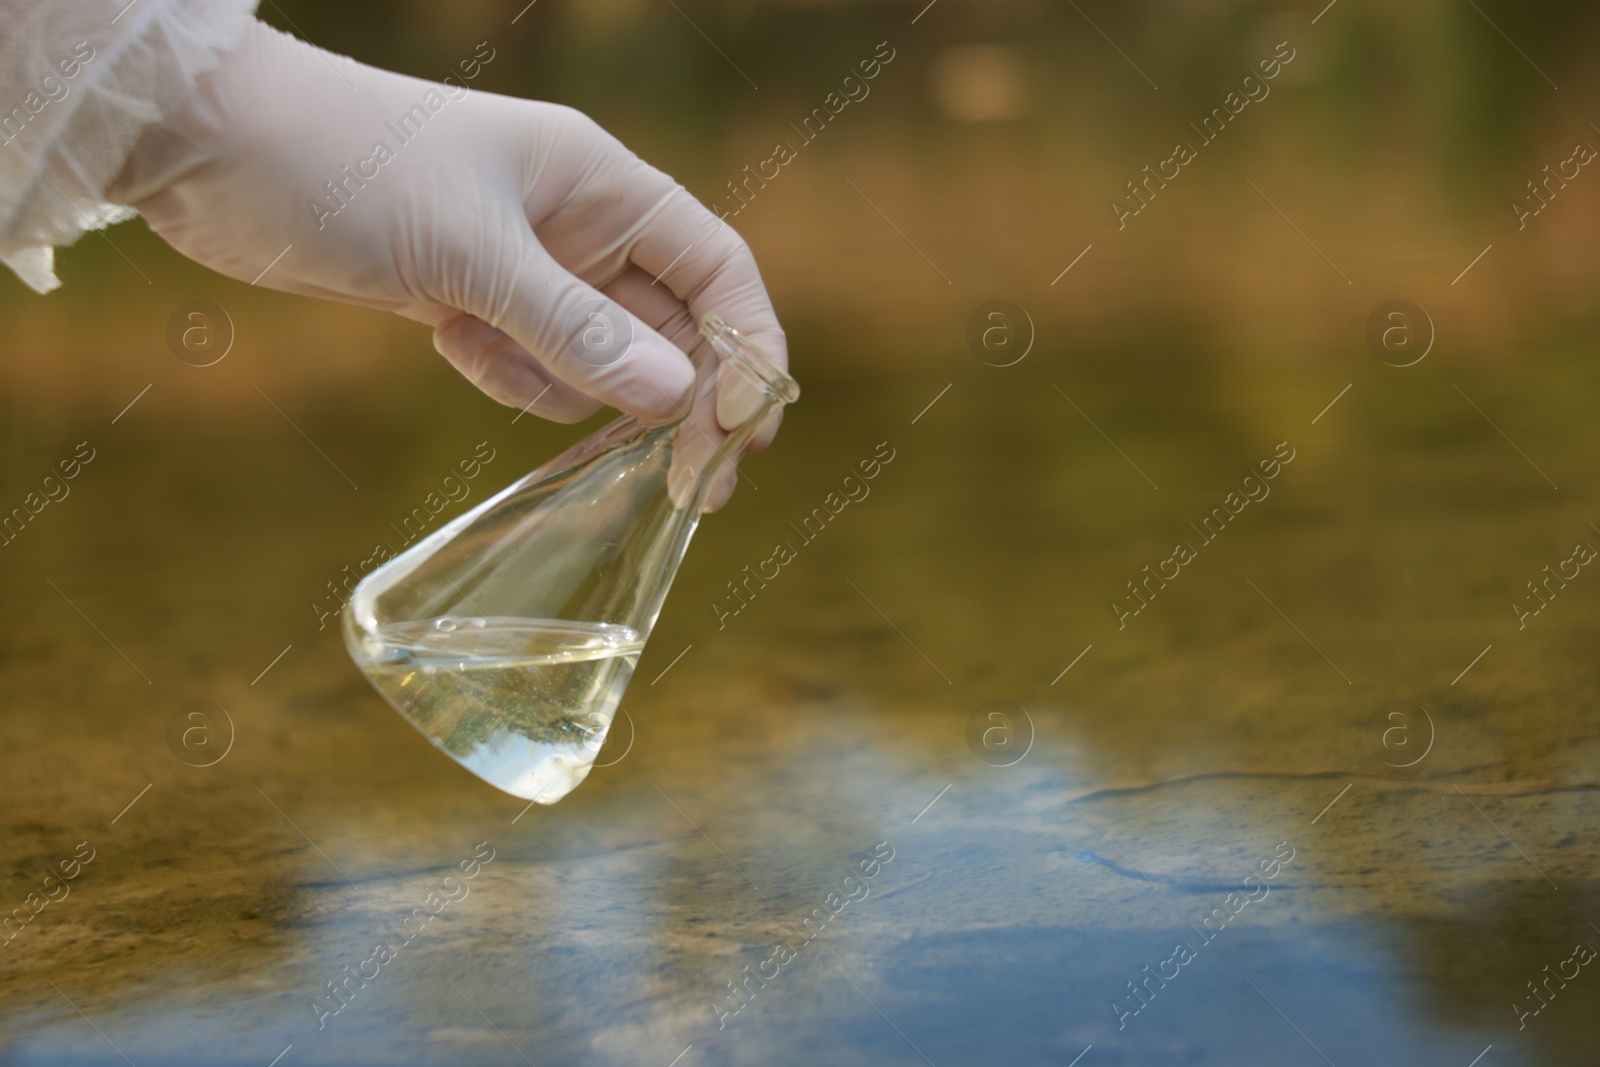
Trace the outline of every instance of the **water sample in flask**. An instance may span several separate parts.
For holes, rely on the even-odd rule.
[[[481,778],[513,795],[546,804],[557,802],[588,776],[697,524],[705,493],[773,411],[798,398],[798,386],[779,365],[715,315],[706,316],[695,353],[696,387],[689,407],[672,423],[651,425],[631,416],[620,418],[371,572],[356,587],[342,618],[350,656],[382,695],[431,741]],[[720,445],[704,430],[716,424],[731,428]]]

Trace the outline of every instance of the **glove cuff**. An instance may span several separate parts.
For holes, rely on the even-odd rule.
[[[133,209],[108,202],[106,193],[146,127],[168,115],[194,92],[197,77],[217,67],[221,55],[237,44],[251,25],[255,0],[51,0],[0,0],[0,22],[9,26],[0,36],[0,99],[17,107],[0,115],[0,259],[36,292],[49,292],[60,284],[53,267],[53,248],[71,243],[84,233],[132,217]]]

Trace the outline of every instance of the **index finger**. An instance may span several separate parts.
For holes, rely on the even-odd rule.
[[[788,360],[786,339],[749,246],[740,235],[680,187],[637,235],[629,257],[685,303],[698,323],[708,313],[717,313],[787,370]]]

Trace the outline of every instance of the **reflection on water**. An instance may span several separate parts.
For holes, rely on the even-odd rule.
[[[1139,354],[1068,361],[1046,341],[1018,367],[989,368],[956,350],[925,375],[808,379],[808,396],[727,512],[705,522],[626,698],[634,744],[556,807],[525,809],[443,758],[370,691],[314,608],[324,583],[472,441],[494,439],[508,480],[581,431],[530,425],[437,380],[303,423],[363,487],[356,492],[283,426],[165,408],[158,390],[111,428],[112,410],[84,414],[100,457],[7,553],[3,803],[7,907],[21,908],[84,840],[96,856],[0,950],[5,1064],[123,1062],[221,1062],[341,1063],[926,1063],[1073,1063],[1208,1063],[1469,1064],[1592,1063],[1600,977],[1571,961],[1578,943],[1599,944],[1593,647],[1600,613],[1581,573],[1523,630],[1508,604],[1586,534],[1590,420],[1536,421],[1594,378],[1577,357],[1543,352],[1512,386],[1457,366],[1289,368],[1248,357],[1172,363],[1157,389]],[[896,460],[733,619],[719,611],[732,563],[757,559],[885,438]],[[1129,587],[1286,439],[1296,458],[1129,621]],[[227,710],[234,747],[210,766],[167,728],[175,708],[198,698]],[[1021,760],[986,759],[973,714],[997,701],[1034,741]],[[1558,493],[1450,387],[1454,379],[1559,480]],[[5,423],[44,458],[63,451],[19,409]]]

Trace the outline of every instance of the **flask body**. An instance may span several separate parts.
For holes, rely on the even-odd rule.
[[[433,743],[485,781],[524,799],[551,804],[578,786],[594,763],[699,520],[700,505],[713,477],[736,458],[759,423],[775,408],[796,399],[799,390],[785,372],[721,320],[708,316],[697,353],[697,389],[691,408],[673,423],[657,426],[624,416],[459,517],[362,579],[352,596],[341,623],[349,653],[379,692]],[[719,446],[704,429],[712,405],[734,394],[741,419]]]

